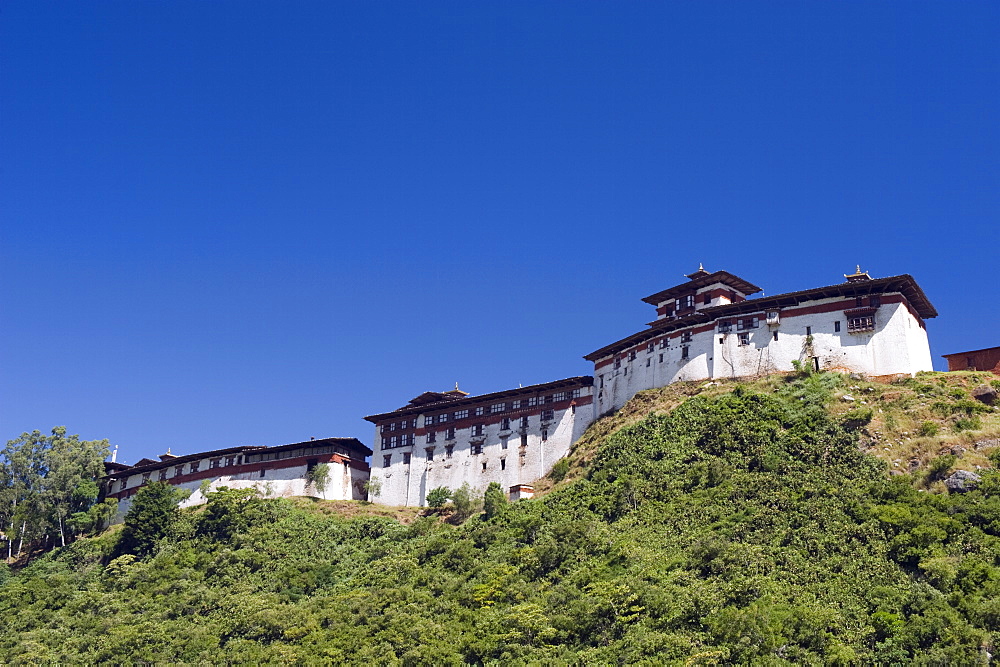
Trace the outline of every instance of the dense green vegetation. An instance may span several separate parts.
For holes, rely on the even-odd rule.
[[[98,503],[99,488],[96,479],[104,474],[103,463],[109,452],[108,440],[81,441],[78,435],[67,435],[65,427],[55,427],[48,436],[38,431],[26,432],[0,450],[0,547],[8,560],[18,557],[26,550],[50,548],[55,545],[64,546],[78,535],[102,528],[117,510],[114,502]]]
[[[986,470],[978,489],[958,496],[926,492],[924,477],[888,474],[888,465],[857,447],[872,414],[861,406],[831,411],[831,402],[847,380],[839,375],[817,373],[779,382],[766,392],[743,388],[689,399],[666,414],[654,413],[601,439],[581,475],[570,475],[544,498],[507,505],[496,488],[479,500],[485,509],[457,527],[434,514],[407,525],[382,517],[342,518],[321,513],[318,502],[261,499],[240,491],[218,490],[201,510],[167,514],[152,490],[146,517],[165,537],[149,545],[132,547],[115,531],[56,550],[12,576],[0,575],[0,654],[6,661],[307,661],[436,664],[545,661],[552,662],[800,663],[967,664],[985,663],[1000,625],[1000,475]],[[477,501],[459,494],[459,502],[467,512]],[[938,464],[945,473],[955,459]]]

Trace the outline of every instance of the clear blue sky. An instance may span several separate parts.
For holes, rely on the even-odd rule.
[[[935,355],[1000,345],[996,300],[1000,223],[1000,3],[896,2],[49,2],[9,0],[0,5],[0,425],[3,439],[61,424],[85,438],[109,438],[125,460],[244,444],[281,444],[325,436],[373,437],[364,415],[394,409],[422,391],[460,387],[481,393],[593,372],[580,356],[642,328],[655,314],[640,298],[679,282],[700,263],[744,276],[771,294],[836,283],[859,263],[874,276],[913,273],[941,314],[927,325]]]

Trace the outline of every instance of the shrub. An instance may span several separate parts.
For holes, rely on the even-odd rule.
[[[930,462],[928,476],[929,481],[935,481],[945,477],[957,460],[956,456],[952,454],[946,454],[935,458]]]
[[[850,411],[843,416],[842,425],[845,429],[851,431],[856,430],[870,423],[873,417],[873,410],[869,407],[858,407]]]
[[[957,432],[978,430],[982,428],[982,423],[980,417],[976,415],[969,416],[961,417],[955,420],[954,428]]]
[[[568,459],[564,458],[556,462],[550,473],[550,478],[557,482],[562,481],[568,473],[570,468],[570,463]]]
[[[430,490],[427,494],[426,499],[428,507],[436,509],[442,507],[452,496],[451,490],[447,487],[441,486]]]
[[[937,423],[930,421],[925,421],[920,424],[918,431],[921,436],[933,436],[937,435],[939,428]]]

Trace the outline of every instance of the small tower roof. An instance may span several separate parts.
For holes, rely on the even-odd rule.
[[[707,272],[701,264],[698,270],[685,276],[688,281],[646,297],[643,301],[655,306],[669,299],[674,298],[679,295],[688,294],[696,290],[714,283],[722,283],[746,296],[760,292],[761,288],[737,276],[726,271]]]
[[[847,280],[847,282],[853,282],[868,281],[873,280],[867,272],[862,272],[859,265],[857,265],[855,273],[849,275],[844,273],[844,276]]]

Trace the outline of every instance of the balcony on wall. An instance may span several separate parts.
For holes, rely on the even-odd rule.
[[[870,332],[875,330],[875,313],[878,307],[863,307],[845,310],[844,314],[847,320],[847,327],[848,333],[861,333]]]

